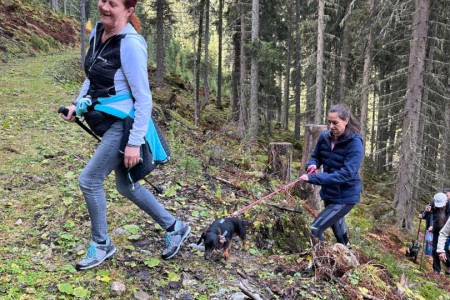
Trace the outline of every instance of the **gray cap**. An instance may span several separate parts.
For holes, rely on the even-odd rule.
[[[446,204],[447,198],[446,194],[442,193],[438,193],[434,195],[434,201],[435,207],[440,208],[440,207],[444,207]]]

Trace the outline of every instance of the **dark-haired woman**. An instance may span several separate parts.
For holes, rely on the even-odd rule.
[[[327,228],[331,227],[338,243],[347,245],[349,240],[345,223],[345,217],[350,211],[360,200],[360,195],[362,188],[362,183],[358,172],[364,156],[363,140],[359,133],[360,127],[358,123],[347,106],[342,104],[336,104],[329,109],[327,119],[328,117],[329,130],[325,130],[320,136],[309,161],[306,166],[308,173],[315,171],[322,166],[324,171],[321,173],[315,172],[308,175],[302,175],[300,178],[309,182],[309,183],[321,186],[320,196],[324,201],[324,208],[312,223],[311,228],[312,235],[322,241],[324,240],[323,233]]]
[[[140,162],[140,147],[147,141],[154,140],[151,121],[152,97],[149,85],[147,69],[147,46],[143,37],[137,33],[140,29],[140,21],[134,14],[137,0],[98,0],[100,20],[90,35],[90,47],[85,60],[86,79],[79,95],[66,116],[61,114],[62,118],[67,121],[74,121],[74,114],[84,117],[93,131],[103,137],[92,157],[80,175],[79,183],[87,205],[91,222],[92,240],[85,257],[75,265],[77,270],[93,268],[115,253],[116,249],[108,235],[106,209],[106,197],[103,185],[105,179],[114,169],[116,182],[116,187],[120,194],[132,201],[166,230],[166,248],[161,255],[163,259],[172,258],[179,250],[181,245],[190,232],[190,227],[170,214],[145,187],[136,182],[129,182],[128,170]],[[124,119],[133,118],[131,130],[124,132]],[[128,136],[124,142],[122,140],[124,136]]]

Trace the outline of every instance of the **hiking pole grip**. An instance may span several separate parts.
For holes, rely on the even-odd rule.
[[[69,112],[68,108],[67,108],[63,106],[62,106],[58,109],[58,113],[62,114],[67,117]]]

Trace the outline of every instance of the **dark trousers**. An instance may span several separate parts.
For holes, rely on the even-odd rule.
[[[441,262],[439,258],[439,253],[436,252],[437,248],[439,234],[439,230],[440,232],[441,228],[436,228],[438,229],[433,228],[433,248],[432,252],[433,264],[433,270],[440,274],[441,270]],[[448,258],[446,262],[445,261],[445,266],[448,267],[450,267],[450,262]],[[446,254],[449,255],[448,251]]]
[[[324,240],[322,233],[328,228],[331,227],[338,243],[346,245],[348,244],[348,239],[346,227],[345,222],[345,215],[348,214],[355,204],[330,204],[325,202],[325,207],[323,211],[318,215],[311,225],[311,233],[322,241]]]

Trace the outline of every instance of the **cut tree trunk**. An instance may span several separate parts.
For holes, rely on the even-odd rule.
[[[292,160],[293,146],[291,143],[283,142],[278,142],[269,144],[268,163],[268,173],[273,176],[281,179],[281,180],[289,182],[291,179],[291,172]]]
[[[304,144],[303,148],[301,174],[305,174],[304,168],[307,163],[322,132],[327,129],[327,125],[306,124],[305,127],[304,140]],[[320,209],[320,186],[316,186],[307,197],[309,204],[313,207],[318,210]]]

